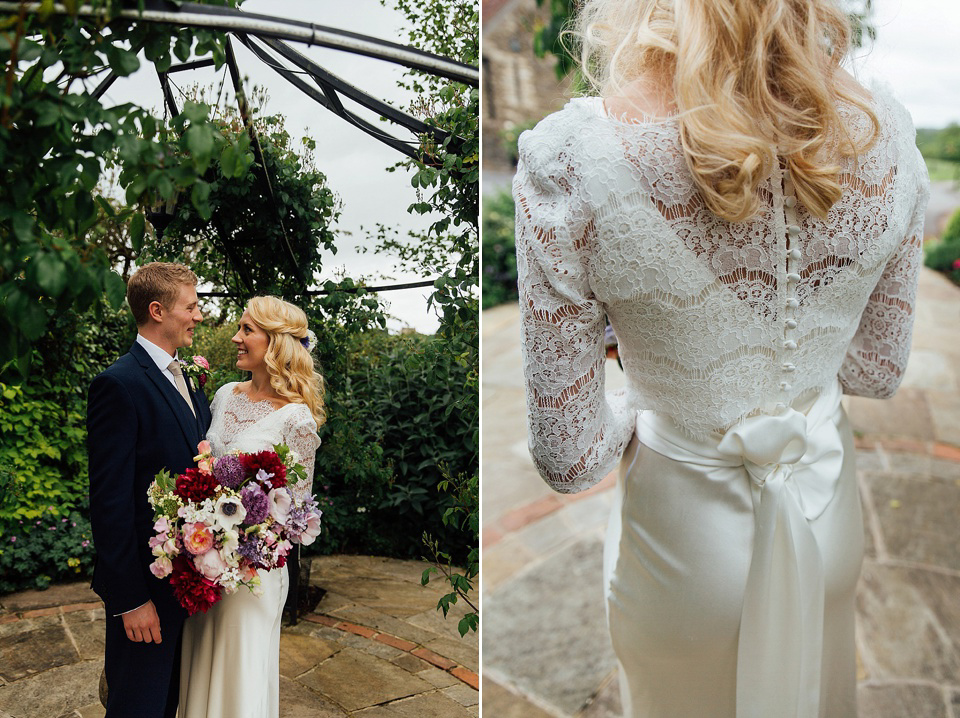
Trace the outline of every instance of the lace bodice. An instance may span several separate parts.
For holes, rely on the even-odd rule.
[[[289,486],[296,499],[302,500],[311,495],[316,451],[320,444],[316,423],[308,407],[303,404],[290,403],[277,410],[268,400],[253,402],[245,394],[234,391],[237,382],[225,384],[216,392],[211,406],[212,420],[207,436],[214,456],[221,456],[231,451],[254,452],[272,449],[274,445],[282,443],[297,453],[306,470],[307,480],[295,484],[291,482]]]
[[[606,116],[599,98],[576,99],[522,135],[514,192],[517,204],[517,249],[531,453],[541,474],[558,492],[575,492],[596,483],[614,467],[634,430],[637,410],[648,409],[668,416],[692,438],[705,438],[754,413],[772,413],[818,393],[838,376],[846,393],[879,398],[892,396],[905,369],[910,344],[928,181],[908,113],[884,90],[873,92],[882,133],[870,150],[841,164],[843,194],[824,222],[806,211],[797,200],[788,172],[777,166],[761,187],[763,210],[740,224],[721,220],[706,208],[685,165],[676,122],[625,122]],[[607,397],[604,390],[604,329],[607,316],[617,334],[628,388]],[[869,120],[848,107],[840,110],[855,131],[865,130]]]

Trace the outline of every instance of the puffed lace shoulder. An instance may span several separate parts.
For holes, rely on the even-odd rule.
[[[782,163],[760,184],[761,211],[747,222],[731,223],[714,216],[706,207],[685,164],[677,123],[670,118],[630,121],[609,117],[597,97],[574,100],[521,136],[514,188],[517,216],[517,257],[531,454],[542,476],[558,491],[578,491],[595,483],[614,467],[633,432],[637,411],[650,409],[666,416],[695,439],[724,431],[743,418],[807,400],[839,378],[846,393],[880,398],[891,396],[901,381],[909,351],[928,189],[925,166],[915,146],[915,132],[908,113],[885,87],[870,88],[880,131],[874,143],[857,157],[840,158],[842,195],[823,221],[805,210]],[[609,397],[604,391],[604,329],[608,320],[616,331],[628,389]],[[869,117],[853,106],[838,107],[850,132],[870,132]]]

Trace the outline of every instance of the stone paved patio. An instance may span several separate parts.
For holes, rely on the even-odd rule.
[[[922,271],[912,357],[901,391],[889,402],[852,398],[844,400],[857,436],[859,479],[865,514],[867,552],[859,588],[857,612],[860,718],[960,718],[960,481],[960,290],[932,271]],[[611,718],[621,715],[614,656],[606,631],[600,573],[603,536],[612,499],[613,476],[588,491],[574,495],[556,495],[538,477],[527,452],[517,306],[507,305],[483,312],[482,369],[483,415],[483,597],[484,615],[483,716],[490,718]],[[608,387],[624,380],[615,362],[608,362]]]
[[[360,556],[314,557],[310,582],[328,591],[314,611],[293,627],[284,627],[281,639],[281,718],[467,718],[479,715],[478,640],[474,633],[461,638],[456,628],[462,610],[455,606],[446,620],[435,609],[442,587],[436,580],[424,588],[420,584],[422,562]],[[102,605],[86,584],[72,584],[0,597],[0,718],[101,718],[105,712],[98,699],[98,683],[102,667],[104,617]]]

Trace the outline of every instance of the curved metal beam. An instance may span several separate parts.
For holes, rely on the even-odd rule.
[[[242,12],[236,9],[185,2],[178,6],[155,0],[146,2],[143,10],[125,9],[112,17],[136,21],[206,28],[292,41],[336,49],[388,61],[476,87],[479,85],[479,70],[468,65],[413,48],[356,33],[300,21]],[[63,3],[54,3],[50,12],[61,15],[104,18],[104,11],[89,5],[82,5],[72,14]],[[15,13],[22,11],[37,13],[42,9],[43,3],[0,0],[0,11]]]

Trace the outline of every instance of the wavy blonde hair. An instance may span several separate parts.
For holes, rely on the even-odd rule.
[[[647,76],[671,78],[685,160],[708,208],[722,218],[738,222],[756,214],[760,206],[757,186],[768,176],[779,156],[785,159],[801,203],[821,219],[841,197],[839,158],[854,157],[873,143],[879,130],[878,120],[868,101],[837,81],[837,72],[850,47],[849,18],[830,0],[586,0],[575,25],[584,76],[604,98],[621,93],[627,84]],[[841,99],[868,115],[872,126],[867,136],[854,137],[836,108]]]
[[[323,400],[325,389],[323,377],[316,369],[313,356],[300,341],[308,337],[308,324],[307,317],[303,310],[288,302],[272,296],[257,296],[248,301],[246,309],[252,320],[268,334],[268,345],[264,359],[270,378],[270,384],[277,394],[288,401],[307,405],[319,427],[325,422],[326,417]]]

